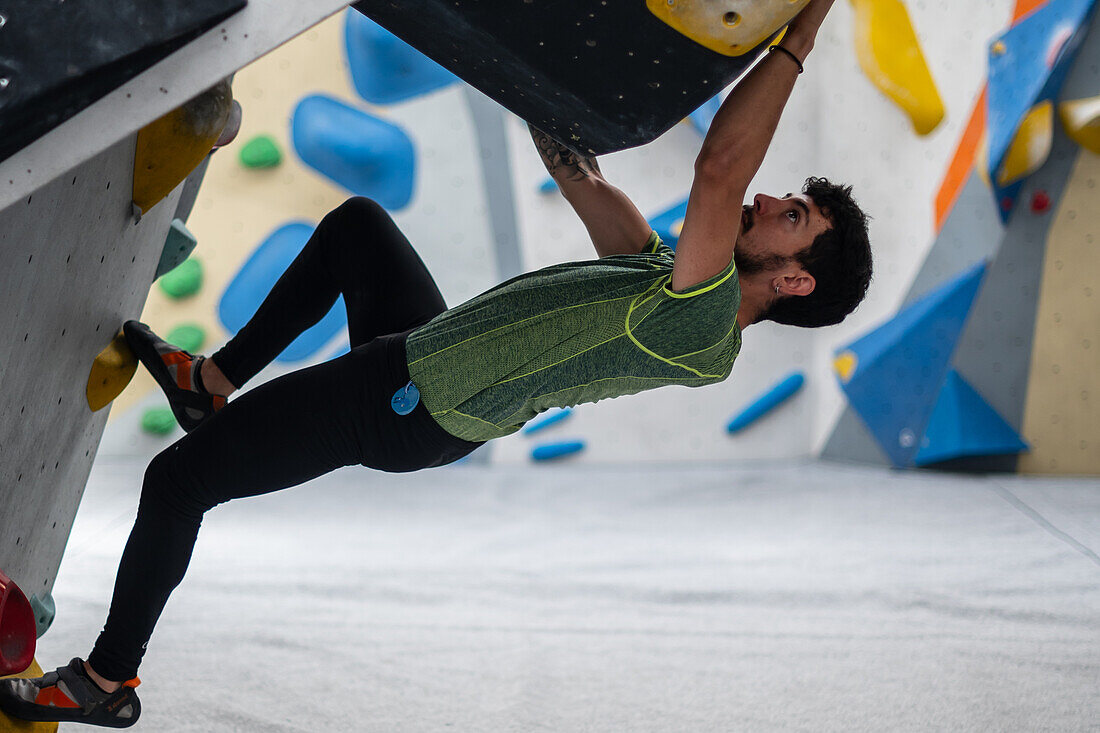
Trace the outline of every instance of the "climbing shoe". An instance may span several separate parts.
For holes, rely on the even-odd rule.
[[[136,677],[111,694],[103,691],[86,675],[83,660],[75,657],[69,664],[38,678],[27,679],[11,678],[0,680],[0,710],[15,718],[39,722],[75,722],[123,729],[132,725],[139,719],[141,707],[134,689],[141,683]]]
[[[161,339],[144,324],[137,321],[127,321],[123,327],[125,337],[131,349],[164,391],[176,420],[185,431],[190,432],[204,420],[227,403],[223,396],[209,394],[201,383],[201,368],[204,357],[196,357]]]

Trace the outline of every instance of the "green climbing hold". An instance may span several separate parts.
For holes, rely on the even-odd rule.
[[[258,135],[250,140],[241,149],[239,155],[240,162],[247,168],[270,168],[279,165],[282,159],[282,155],[274,139],[268,135]]]
[[[200,325],[188,323],[179,325],[173,329],[166,335],[165,340],[169,343],[183,350],[193,354],[198,352],[202,349],[206,336],[205,331]]]
[[[158,282],[162,291],[171,298],[179,299],[194,295],[201,287],[203,279],[203,269],[200,261],[194,257],[190,257],[175,268],[162,276]]]
[[[141,424],[142,429],[148,433],[160,435],[165,435],[173,431],[176,425],[176,420],[170,408],[164,407],[157,407],[146,410],[142,417]]]

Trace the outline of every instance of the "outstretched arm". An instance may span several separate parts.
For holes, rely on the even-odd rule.
[[[584,224],[600,257],[616,254],[637,254],[644,246],[651,231],[648,222],[629,198],[620,190],[606,181],[594,157],[582,157],[544,133],[529,125],[535,145],[547,169],[566,199],[572,206]]]
[[[812,49],[818,31],[834,0],[813,0],[791,23],[780,45],[784,49],[767,55],[733,89],[715,116],[695,164],[695,174],[683,228],[678,241],[676,261],[673,274],[673,290],[682,291],[719,273],[729,265],[740,229],[742,207],[748,186],[762,162],[799,73],[799,65],[787,52],[803,62]]]

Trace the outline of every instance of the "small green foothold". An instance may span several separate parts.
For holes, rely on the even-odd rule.
[[[197,240],[180,219],[174,219],[171,224],[167,235],[166,240],[154,279],[158,278],[175,268],[189,257],[197,245]]]
[[[162,407],[157,407],[146,410],[142,417],[141,424],[142,429],[148,433],[160,435],[165,435],[173,431],[176,425],[176,420],[170,408]]]
[[[197,258],[191,257],[172,270],[162,276],[158,281],[161,289],[167,296],[176,299],[184,298],[195,294],[201,287],[203,279],[203,271],[201,263]]]
[[[192,354],[196,354],[202,349],[206,335],[204,330],[200,325],[188,323],[179,325],[170,331],[165,338],[167,342],[179,348]]]
[[[239,158],[243,166],[250,168],[270,168],[279,165],[282,159],[282,155],[274,139],[268,135],[259,135],[254,137],[240,149]]]

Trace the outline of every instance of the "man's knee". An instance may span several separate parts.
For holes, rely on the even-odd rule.
[[[203,497],[201,489],[196,482],[185,477],[182,462],[178,456],[179,448],[178,444],[174,444],[155,456],[149,464],[145,472],[139,506],[139,511],[155,511],[159,513],[167,512],[177,518],[192,520],[201,520],[202,514],[217,504]]]
[[[325,219],[332,219],[345,226],[366,227],[374,226],[380,223],[390,221],[390,217],[387,211],[375,201],[365,197],[357,196],[348,199],[342,204],[327,215]]]

